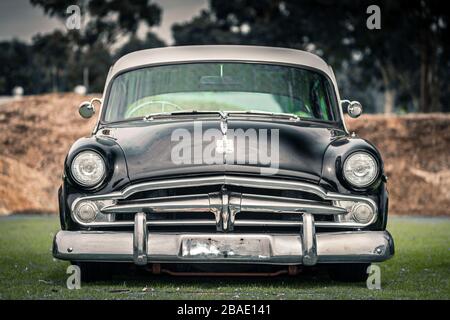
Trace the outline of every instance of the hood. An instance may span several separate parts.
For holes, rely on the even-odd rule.
[[[236,173],[243,174],[258,174],[296,177],[318,182],[321,176],[323,156],[328,145],[339,135],[345,134],[340,130],[323,124],[303,121],[297,122],[281,122],[229,119],[225,122],[220,120],[209,120],[195,121],[189,120],[138,122],[129,123],[114,127],[106,128],[123,150],[126,159],[129,177],[133,181],[165,176]]]

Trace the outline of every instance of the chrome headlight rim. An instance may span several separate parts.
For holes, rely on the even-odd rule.
[[[341,169],[343,179],[354,189],[366,189],[372,186],[373,184],[378,178],[380,174],[380,166],[379,162],[375,156],[371,153],[369,151],[363,150],[358,150],[349,154],[345,159],[342,166],[342,171]],[[359,154],[361,154],[370,157],[374,163],[376,167],[375,169],[375,173],[370,181],[364,184],[356,184],[349,179],[346,175],[345,173],[345,169],[347,162],[354,156]]]
[[[379,218],[379,212],[378,207],[374,201],[368,198],[364,199],[358,198],[356,199],[333,200],[333,205],[343,208],[347,208],[348,213],[344,215],[340,215],[336,217],[339,222],[354,224],[351,226],[361,228],[370,226],[377,222]],[[370,219],[360,220],[356,211],[358,207],[362,206],[366,206],[372,211]]]
[[[82,201],[77,203],[72,211],[72,212],[75,217],[75,221],[80,222],[84,224],[88,224],[94,222],[99,214],[99,209],[97,205],[94,201],[86,200],[88,201]],[[82,218],[79,212],[81,206],[87,206],[91,208],[93,210],[94,214],[92,218],[88,220]]]
[[[73,157],[70,163],[69,171],[71,179],[75,184],[85,189],[86,189],[90,190],[99,188],[104,182],[108,174],[108,169],[106,160],[104,156],[99,152],[95,150],[91,149],[85,149],[76,153]],[[90,153],[94,154],[100,158],[103,164],[103,173],[102,177],[93,183],[91,184],[86,183],[77,179],[74,174],[74,164],[76,159],[80,156],[86,153]]]
[[[354,204],[351,215],[353,220],[357,223],[363,224],[367,224],[374,220],[376,215],[376,214],[373,209],[369,204],[363,202],[359,202],[359,203]],[[360,207],[365,207],[369,209],[370,211],[370,213],[369,218],[364,219],[359,216],[358,215],[358,208],[362,208]]]

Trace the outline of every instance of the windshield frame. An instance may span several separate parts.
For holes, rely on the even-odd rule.
[[[334,82],[328,74],[316,68],[306,65],[277,62],[272,62],[252,60],[223,60],[225,59],[211,60],[210,59],[204,60],[200,59],[195,61],[182,61],[162,63],[147,64],[121,70],[112,76],[108,81],[98,122],[98,127],[118,123],[125,123],[129,121],[136,121],[136,119],[126,119],[115,121],[106,121],[105,118],[106,112],[110,98],[112,86],[117,77],[121,76],[122,74],[142,69],[153,67],[188,64],[211,63],[233,63],[254,64],[258,64],[289,67],[311,71],[322,75],[328,84],[327,92],[330,96],[329,97],[330,101],[335,104],[330,106],[333,118],[333,120],[329,120],[306,118],[301,118],[300,116],[301,121],[324,123],[336,125],[345,130],[343,123],[344,120],[341,116],[340,108],[338,98],[338,96]],[[251,114],[247,114],[246,117],[251,116]]]

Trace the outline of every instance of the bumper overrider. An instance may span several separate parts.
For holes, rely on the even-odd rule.
[[[314,214],[318,212],[328,212],[335,215],[345,215],[347,211],[340,212],[337,206],[322,208],[311,203],[282,201],[280,204],[273,200],[270,205],[265,201],[242,194],[237,198],[225,193],[220,195],[222,203],[212,203],[211,197],[206,199],[210,211],[214,213],[216,218],[212,223],[216,224],[219,232],[172,232],[152,231],[151,222],[147,220],[147,213],[157,209],[159,213],[164,212],[157,201],[142,203],[135,208],[140,210],[134,214],[133,230],[125,231],[104,231],[100,228],[90,231],[59,231],[54,238],[53,253],[54,257],[65,260],[80,261],[130,262],[140,266],[152,263],[244,263],[311,266],[323,263],[361,263],[380,262],[391,258],[394,253],[394,242],[388,231],[362,231],[357,228],[351,231],[331,232],[316,232],[316,226],[327,227],[324,222],[314,220]],[[260,205],[275,214],[282,212],[293,212],[293,205],[298,208],[294,211],[301,216],[297,233],[231,232],[230,224],[237,224],[236,215],[248,206],[254,208]],[[327,200],[364,201],[371,205],[375,204],[366,198],[342,195],[328,192],[317,186],[291,181],[279,181],[274,184],[269,181],[262,181],[230,178],[225,176],[208,181],[203,180],[203,183],[244,186],[258,186],[292,189],[311,191]],[[85,200],[123,199],[138,191],[161,188],[161,183],[153,185],[149,183],[130,187],[122,192],[103,196],[85,197]],[[167,181],[165,185],[183,185],[200,182],[187,180]],[[120,212],[122,208],[113,203],[108,207],[103,207],[103,212]],[[348,227],[353,225],[345,222],[328,223],[334,230],[341,225]],[[111,226],[115,223],[108,221],[101,223],[93,222],[96,227]],[[196,204],[195,211],[200,213],[203,206],[201,202]]]

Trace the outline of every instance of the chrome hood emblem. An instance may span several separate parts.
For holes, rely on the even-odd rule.
[[[217,139],[216,142],[216,147],[215,149],[217,154],[233,154],[234,152],[234,139],[228,139],[227,136],[223,136],[223,138],[221,139]]]

